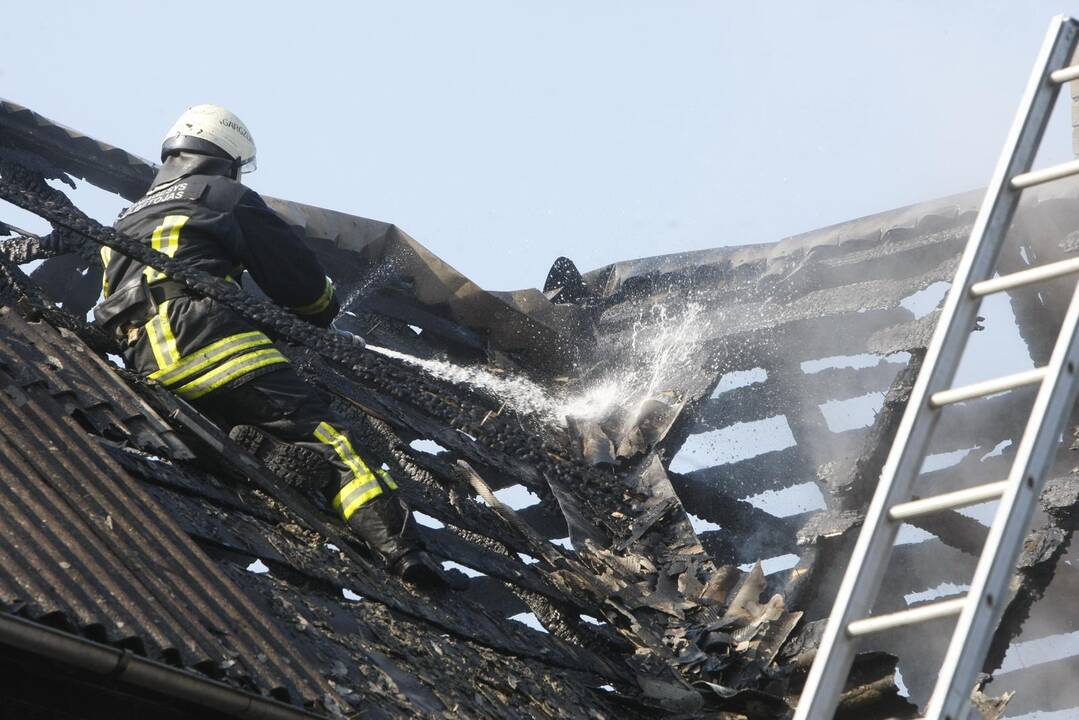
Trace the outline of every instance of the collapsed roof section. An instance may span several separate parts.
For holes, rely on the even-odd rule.
[[[293,225],[301,229],[332,275],[344,301],[343,311],[374,313],[420,327],[444,342],[481,358],[488,346],[519,355],[527,365],[565,370],[580,356],[581,348],[592,340],[586,315],[574,306],[551,303],[540,291],[533,289],[510,292],[485,291],[394,225],[291,202],[269,198],[267,202]]]
[[[148,184],[152,166],[9,103],[0,104],[0,194],[52,222],[50,238],[16,237],[4,243],[3,383],[12,402],[10,487],[69,499],[84,485],[102,497],[132,493],[144,514],[170,519],[171,556],[187,559],[187,574],[171,571],[169,584],[137,586],[123,548],[90,521],[43,544],[31,534],[12,557],[63,557],[50,591],[28,570],[0,582],[1,620],[55,626],[108,646],[130,646],[135,657],[169,664],[175,673],[323,713],[347,713],[361,705],[385,716],[456,713],[466,716],[627,715],[714,710],[756,717],[782,716],[792,703],[934,320],[933,312],[912,312],[911,296],[950,279],[978,200],[974,193],[867,218],[777,243],[628,261],[580,276],[568,261],[557,263],[543,293],[491,294],[480,290],[393,226],[278,200],[273,206],[303,230],[349,299],[356,329],[384,351],[356,356],[276,310],[227,292],[221,299],[284,340],[299,370],[332,393],[366,439],[367,451],[397,474],[413,506],[437,520],[425,535],[435,554],[478,572],[464,594],[450,598],[420,598],[385,576],[288,488],[289,458],[261,455],[257,436],[229,438],[170,397],[100,360],[110,343],[81,320],[98,295],[94,266],[99,242],[129,253],[146,252],[85,218],[41,178],[75,176],[134,199]],[[1026,642],[1072,629],[1057,617],[1019,635],[1034,599],[1066,597],[1071,577],[1065,558],[1075,495],[1064,456],[987,669],[996,668],[1013,637]],[[927,526],[904,548],[888,596],[904,608],[962,583],[985,527],[954,512]],[[991,399],[992,408],[959,406],[936,454],[962,451],[962,461],[927,472],[924,481],[938,492],[985,473],[999,473],[1017,430],[1000,419],[1020,416],[1029,397],[1018,391]],[[1050,260],[1070,250],[1079,219],[1070,185],[1062,196],[1035,195],[1018,219],[1009,269]],[[912,712],[896,692],[891,660],[879,651],[860,657],[845,711],[863,718]],[[1047,352],[1064,290],[1055,284],[1041,295],[1013,295],[1012,308],[1034,360]],[[33,446],[33,435],[54,434],[60,457],[91,459],[72,478],[54,470]],[[196,641],[160,630],[154,611],[182,630],[210,611],[226,626],[219,635]],[[518,484],[537,494],[541,502],[514,513],[493,493]],[[48,521],[47,504],[23,502],[12,517],[24,533]],[[923,698],[929,662],[899,666],[915,701]],[[928,646],[896,634],[874,648],[924,658]],[[198,293],[223,293],[208,279],[155,260]],[[837,421],[834,409],[884,401],[863,421]],[[111,668],[127,695],[152,704],[131,673]],[[505,619],[531,612],[550,631],[544,636]],[[111,600],[81,597],[85,581],[110,589]],[[136,511],[117,506],[112,522],[135,528]],[[27,279],[15,264],[36,257],[48,257]],[[90,566],[80,548],[93,540],[104,559]],[[118,631],[115,618],[125,608],[145,610]],[[216,604],[188,605],[207,583]],[[161,552],[159,537],[137,540],[145,553]],[[436,455],[416,449],[419,438],[441,445]],[[1019,688],[1030,681],[1021,669],[1008,674]],[[257,557],[268,574],[243,570]],[[569,536],[574,552],[548,542]],[[265,643],[287,638],[289,651]]]
[[[788,607],[800,610],[810,622],[825,616],[936,318],[934,307],[953,271],[980,202],[980,193],[968,193],[868,217],[765,245],[727,248],[616,263],[582,277],[590,302],[604,307],[596,333],[608,347],[628,347],[640,334],[639,313],[655,311],[642,298],[669,308],[691,308],[679,317],[693,316],[695,346],[658,385],[679,394],[687,406],[661,446],[669,458],[673,486],[689,511],[719,526],[700,535],[716,562],[744,563],[772,556],[771,567],[793,566],[777,573]],[[1074,489],[1073,455],[1063,446],[1016,578],[1017,591],[996,637],[985,672],[999,669],[1009,647],[1033,649],[1050,636],[1075,632],[1059,603],[1067,603],[1074,580],[1066,558],[1074,507],[1055,487]],[[1005,475],[1034,394],[1026,389],[946,410],[917,491],[928,496]],[[967,514],[953,513],[905,529],[894,572],[890,573],[877,612],[900,609],[961,592],[973,570],[992,510],[984,507]],[[1076,250],[1079,233],[1079,185],[1063,182],[1027,198],[1017,217],[999,271],[1003,273],[1062,259]],[[1018,331],[1029,355],[1026,366],[1045,364],[1072,292],[1072,284],[1065,278],[1037,291],[1018,291],[990,312],[992,342],[971,339],[984,377],[993,376],[994,356],[1008,354],[1007,336]],[[949,634],[946,622],[935,632],[885,634],[874,647],[900,654],[902,677],[913,698],[925,700]],[[1028,711],[1061,703],[1045,696],[1039,670],[1025,670],[1012,656],[994,691],[1020,690],[1012,706]],[[1070,659],[1050,671],[1064,673],[1072,667],[1079,645],[1058,638]]]

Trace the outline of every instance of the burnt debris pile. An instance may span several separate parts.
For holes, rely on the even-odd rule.
[[[0,102],[0,198],[41,218],[44,233],[0,224],[0,498],[0,642],[20,649],[1,660],[13,705],[46,717],[106,717],[119,701],[172,718],[197,705],[224,716],[257,699],[266,717],[338,716],[589,717],[785,717],[794,703],[933,324],[941,286],[949,281],[976,210],[977,193],[894,211],[781,241],[623,262],[581,275],[568,259],[557,260],[543,289],[502,293],[482,290],[393,225],[281,200],[269,200],[321,257],[344,298],[344,325],[367,339],[372,349],[358,350],[244,291],[179,265],[85,215],[72,200],[83,182],[135,201],[153,178],[152,165],[8,102]],[[118,366],[113,342],[86,321],[100,293],[100,247],[137,258],[230,307],[275,337],[304,376],[327,390],[424,520],[424,538],[433,555],[467,577],[467,590],[443,596],[420,595],[387,574],[303,493],[304,458],[244,428],[227,435],[175,398]],[[1046,678],[1072,671],[1070,651],[1035,671],[1016,663],[1007,650],[1076,630],[1065,605],[1076,577],[1067,555],[1079,495],[1065,447],[1016,575],[1015,590],[985,670],[999,671],[988,692],[1019,691],[1008,711],[1079,705],[1065,690],[1045,695]],[[936,493],[1003,473],[1030,395],[1018,390],[954,409],[921,481]],[[986,529],[981,516],[950,513],[909,529],[883,596],[897,609],[961,591]],[[929,636],[883,635],[857,660],[842,712],[853,718],[912,716],[931,682],[929,657],[943,649],[944,629]],[[1017,219],[1008,270],[1071,253],[1079,218],[1074,185],[1033,197]],[[1069,291],[1052,283],[1042,292],[1010,296],[1014,325],[1033,361],[1047,356]],[[109,668],[88,664],[89,650],[55,655],[57,634],[121,654]],[[45,676],[89,697],[76,714],[37,689]]]

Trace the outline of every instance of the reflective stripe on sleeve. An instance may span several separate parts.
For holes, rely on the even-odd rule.
[[[149,378],[168,386],[173,385],[227,358],[249,349],[271,344],[270,338],[260,331],[250,331],[226,337],[196,351],[182,358],[176,363],[150,374]]]
[[[155,359],[160,369],[167,369],[180,361],[180,356],[177,347],[177,343],[168,318],[168,308],[171,301],[167,300],[159,304],[157,315],[146,324],[147,335]]]
[[[309,304],[301,306],[295,306],[290,309],[295,313],[302,315],[307,315],[319,313],[329,306],[335,291],[334,284],[330,278],[326,276],[324,289],[321,296],[316,300]]]
[[[326,422],[321,422],[314,431],[314,436],[321,442],[331,446],[352,473],[354,478],[343,486],[332,501],[334,509],[339,511],[346,522],[356,510],[382,493],[382,487],[367,466],[354,450],[348,438]]]
[[[173,258],[176,252],[179,247],[180,235],[182,228],[189,219],[189,216],[181,215],[171,215],[165,217],[161,224],[155,228],[151,237],[151,248]],[[162,273],[148,266],[144,270],[145,278],[151,283],[167,277]]]
[[[178,388],[176,392],[186,399],[196,399],[210,392],[226,385],[250,373],[270,365],[280,363],[287,363],[288,359],[279,351],[273,347],[244,354],[234,358],[222,364],[213,370],[190,382]]]

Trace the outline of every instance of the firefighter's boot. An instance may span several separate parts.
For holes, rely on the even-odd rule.
[[[445,572],[425,551],[411,514],[393,494],[384,493],[355,510],[348,522],[350,529],[374,550],[381,555],[390,571],[408,582],[426,590],[463,589],[463,584]]]

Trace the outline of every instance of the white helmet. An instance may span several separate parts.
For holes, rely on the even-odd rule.
[[[162,145],[162,161],[171,154],[182,151],[188,151],[206,154],[224,154],[231,158],[240,173],[250,172],[256,169],[256,148],[251,134],[239,118],[223,107],[207,104],[192,107],[182,114],[166,135]]]

